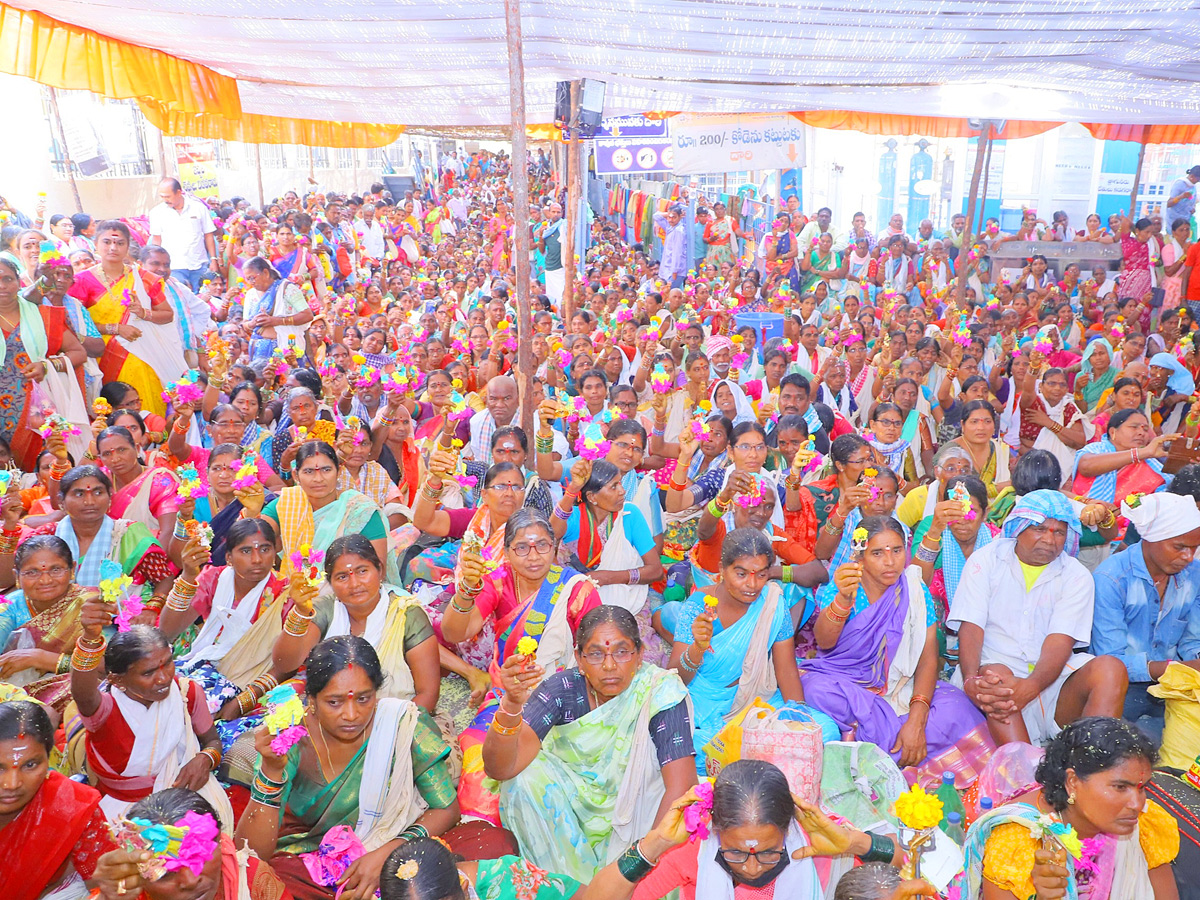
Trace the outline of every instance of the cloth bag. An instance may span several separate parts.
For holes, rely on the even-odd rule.
[[[805,722],[795,718],[788,720],[780,718],[786,707],[768,712],[757,711],[743,719],[742,758],[771,762],[785,774],[792,793],[811,803],[816,803],[820,796],[824,746],[821,726],[813,719]],[[795,716],[796,710],[791,710],[788,715]]]
[[[1166,701],[1164,734],[1160,754],[1160,765],[1165,767],[1187,770],[1195,760],[1197,750],[1200,746],[1200,672],[1177,662],[1170,662],[1160,680],[1147,690],[1150,694]]]

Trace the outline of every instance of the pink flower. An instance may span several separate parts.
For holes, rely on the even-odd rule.
[[[713,800],[713,784],[709,781],[703,781],[692,790],[697,800],[685,808],[683,812],[685,828],[689,835],[689,841],[704,840],[709,836],[709,826],[711,819]]]

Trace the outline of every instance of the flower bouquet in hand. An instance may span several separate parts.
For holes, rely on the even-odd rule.
[[[192,873],[193,878],[199,878],[216,851],[220,832],[218,824],[212,815],[189,811],[172,825],[153,823],[143,818],[120,819],[108,823],[109,836],[119,848],[138,855],[137,869],[145,881],[157,881],[168,873],[186,868]],[[150,859],[140,860],[141,853],[151,853]]]
[[[186,405],[199,402],[202,398],[204,393],[204,385],[200,383],[198,370],[190,370],[179,381],[168,384],[162,393],[162,399],[177,411]]]
[[[921,855],[928,849],[933,839],[934,832],[943,817],[943,803],[937,795],[928,793],[917,783],[896,799],[893,811],[904,830],[908,831],[907,840],[902,841],[909,857],[902,871],[902,877],[908,879],[921,877],[920,872]],[[901,838],[906,838],[902,830]]]
[[[140,594],[133,590],[133,579],[124,573],[120,564],[110,560],[103,560],[100,567],[100,585],[102,601],[115,606],[114,622],[120,632],[128,631],[132,624],[132,620],[143,612],[144,604]]]
[[[280,756],[285,755],[291,747],[309,733],[303,724],[305,709],[292,684],[284,684],[276,687],[263,696],[260,703],[266,710],[264,722],[273,738],[271,742],[271,751]]]
[[[64,438],[81,434],[81,430],[63,416],[57,413],[54,407],[48,406],[42,409],[43,423],[37,430],[40,436],[44,439],[48,438],[52,433],[57,433]]]
[[[191,464],[185,464],[180,466],[177,472],[180,479],[180,483],[177,489],[177,498],[182,501],[193,500],[207,495],[207,488],[201,480],[195,465]]]
[[[289,560],[296,576],[303,579],[311,586],[315,587],[321,585],[324,580],[320,567],[325,555],[323,551],[316,550],[309,544],[305,543],[301,545],[299,549],[290,554]]]

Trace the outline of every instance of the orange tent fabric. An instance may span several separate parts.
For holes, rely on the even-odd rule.
[[[193,113],[214,113],[233,118],[242,112],[236,81],[211,69],[164,52],[120,41],[36,12],[20,10],[0,3],[0,71],[29,78],[60,89],[86,90],[115,99],[154,99],[172,110]]]
[[[139,100],[139,105],[147,120],[165,134],[196,138],[220,139],[245,143],[288,144],[335,148],[379,148],[391,144],[406,130],[404,125],[381,125],[266,116],[244,113],[234,118],[217,115],[193,115],[169,109],[153,101]]]
[[[1163,125],[1124,125],[1097,123],[1084,123],[1084,127],[1097,139],[1129,141],[1150,144],[1185,144],[1200,143],[1200,125],[1193,124]]]
[[[970,128],[966,118],[921,116],[836,110],[792,111],[792,116],[813,127],[832,129],[848,129],[876,135],[920,135],[943,138],[978,136],[979,131]],[[1003,132],[996,136],[1005,139],[1029,137],[1049,131],[1063,124],[1062,122],[1010,121],[1006,123]]]

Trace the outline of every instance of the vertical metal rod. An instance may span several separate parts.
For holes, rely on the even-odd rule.
[[[83,212],[83,207],[74,172],[74,165],[71,159],[57,97],[57,90],[53,87],[49,87],[49,93],[50,103],[61,141],[62,153],[67,175],[71,186],[77,212]]]

